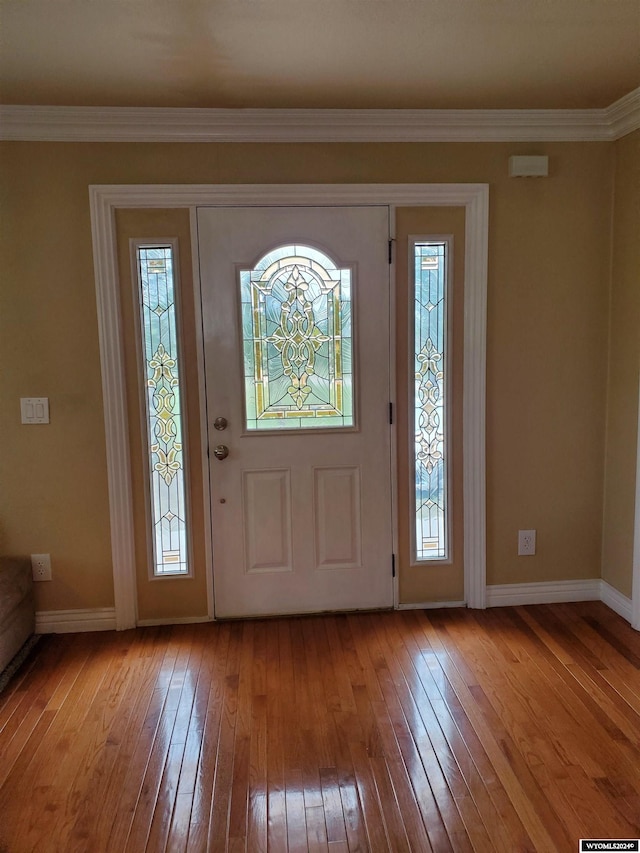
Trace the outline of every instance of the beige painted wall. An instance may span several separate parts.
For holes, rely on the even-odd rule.
[[[37,587],[38,610],[113,605],[101,387],[87,187],[97,183],[489,182],[491,194],[488,341],[487,458],[488,504],[488,580],[493,583],[596,577],[600,574],[604,429],[611,191],[614,146],[608,143],[556,144],[237,144],[3,143],[0,152],[1,223],[0,252],[2,266],[0,422],[2,441],[0,510],[1,550],[7,553],[51,552],[55,580]],[[552,170],[549,179],[517,180],[507,178],[507,158],[514,153],[548,153]],[[52,421],[47,427],[20,426],[18,398],[29,395],[50,396]],[[538,528],[538,556],[517,558],[516,538],[519,527]]]
[[[606,456],[602,575],[604,579],[625,595],[631,596],[638,415],[638,396],[640,376],[640,130],[615,142],[615,169],[610,329],[610,351],[608,391]]]

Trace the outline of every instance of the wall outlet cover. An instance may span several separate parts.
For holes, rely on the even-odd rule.
[[[49,554],[31,554],[32,573],[33,579],[36,582],[52,580],[51,560]]]
[[[536,529],[531,529],[529,530],[518,530],[518,556],[531,556],[536,554]]]

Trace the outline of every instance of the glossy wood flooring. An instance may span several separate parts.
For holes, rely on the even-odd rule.
[[[0,848],[3,853],[189,851],[460,851],[577,851],[579,837],[640,838],[640,635],[599,602],[477,611],[420,611],[312,617],[141,629],[128,632],[45,637],[24,669],[0,698]]]

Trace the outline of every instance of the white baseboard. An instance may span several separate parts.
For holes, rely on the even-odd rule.
[[[583,580],[495,585],[487,585],[487,603],[488,607],[585,601],[601,599],[601,579],[585,579]]]
[[[36,634],[86,632],[116,630],[115,608],[96,608],[92,609],[86,609],[51,611],[36,611],[36,621],[35,630]]]
[[[213,621],[211,617],[207,616],[197,616],[193,617],[172,617],[162,618],[140,619],[137,622],[137,627],[149,627],[166,625],[203,623]]]
[[[487,607],[570,602],[599,600],[631,624],[633,611],[632,600],[602,579],[585,579],[587,580],[520,584],[494,585],[487,586]]]
[[[620,592],[603,579],[601,582],[601,598],[602,602],[627,621],[631,623],[633,611],[632,600]]]
[[[586,580],[494,585],[487,585],[487,607],[600,600],[628,622],[632,620],[632,600],[601,579],[584,579]],[[115,607],[56,611],[40,611],[36,613],[36,634],[82,632],[116,630]],[[202,623],[212,621],[209,616],[197,616],[138,620],[138,627],[149,627],[162,625]],[[465,607],[465,601],[438,601],[434,602],[408,603],[398,605],[398,610],[430,610],[444,608]]]

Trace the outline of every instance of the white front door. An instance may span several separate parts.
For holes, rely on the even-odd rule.
[[[389,400],[389,210],[383,206],[345,208],[199,208],[198,233],[204,336],[212,511],[215,613],[218,618],[389,607],[393,604]]]

